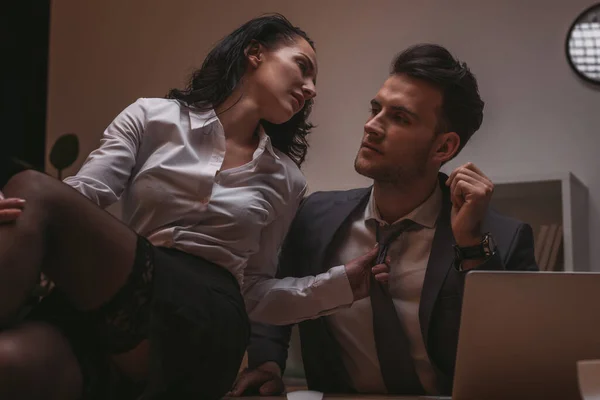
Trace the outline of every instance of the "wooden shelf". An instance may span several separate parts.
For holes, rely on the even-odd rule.
[[[553,224],[562,226],[563,233],[562,254],[557,263],[556,270],[563,271],[589,271],[588,192],[584,184],[570,172],[563,172],[513,177],[499,176],[491,178],[495,185],[495,189],[492,200],[492,207],[503,214],[519,219],[530,224],[534,232],[534,239],[538,239],[541,226]]]

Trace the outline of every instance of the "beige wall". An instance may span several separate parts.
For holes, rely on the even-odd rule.
[[[592,251],[600,240],[600,137],[599,127],[600,93],[582,84],[571,72],[564,57],[564,37],[574,17],[595,0],[507,1],[457,0],[403,1],[398,0],[330,1],[324,0],[284,1],[107,0],[101,1],[55,0],[52,8],[48,116],[48,142],[50,146],[61,133],[74,132],[81,138],[82,154],[77,164],[65,172],[72,175],[90,150],[96,147],[103,129],[119,111],[139,97],[163,96],[172,86],[181,86],[194,67],[198,66],[209,48],[221,37],[249,18],[271,10],[281,12],[308,32],[316,42],[320,66],[318,97],[312,120],[318,125],[311,139],[311,150],[304,170],[312,190],[355,187],[369,182],[353,172],[352,164],[367,113],[368,102],[385,78],[393,54],[413,43],[427,41],[441,43],[469,63],[479,80],[482,95],[487,104],[483,128],[449,169],[470,159],[492,176],[568,170],[574,172],[590,189],[590,230]]]

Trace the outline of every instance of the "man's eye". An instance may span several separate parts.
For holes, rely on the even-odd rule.
[[[398,122],[403,124],[407,124],[409,121],[404,116],[400,115],[395,115],[394,118],[394,120]]]
[[[306,73],[308,69],[306,63],[302,61],[298,61],[297,64],[298,64],[300,68],[303,73]]]

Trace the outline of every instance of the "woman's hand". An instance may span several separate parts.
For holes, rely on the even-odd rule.
[[[17,198],[10,198],[6,199],[0,191],[0,224],[14,222],[21,214],[23,208],[25,204],[25,200]]]

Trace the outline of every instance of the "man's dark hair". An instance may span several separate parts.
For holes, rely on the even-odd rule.
[[[461,151],[473,134],[478,130],[482,123],[484,103],[480,97],[476,79],[465,63],[459,61],[444,47],[433,44],[419,44],[410,47],[397,55],[392,64],[391,74],[402,74],[426,81],[441,90],[443,97],[442,109],[437,129],[439,133],[454,131],[460,136],[460,143],[457,154]]]

